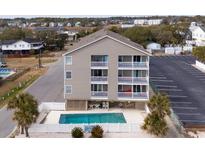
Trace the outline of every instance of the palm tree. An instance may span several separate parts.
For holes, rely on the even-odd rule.
[[[16,96],[11,100],[9,102],[7,106],[7,109],[13,109],[14,111],[13,120],[17,121],[18,126],[21,127],[21,133],[24,134],[24,129],[26,133],[26,137],[29,137],[28,129],[31,124],[35,122],[37,118],[39,113],[38,110],[38,104],[36,100],[35,100],[33,96],[27,93],[21,93],[21,94]]]
[[[171,114],[170,110],[170,106],[168,97],[167,96],[163,94],[158,93],[153,96],[148,104],[148,106],[150,109],[151,113],[144,119],[144,123],[142,127],[142,129],[144,129],[151,133],[152,134],[154,134],[158,136],[162,136],[166,135],[166,134],[168,130],[167,124],[165,119],[165,115],[166,116]]]
[[[163,118],[167,115],[170,115],[171,111],[170,113],[170,106],[168,97],[164,94],[158,93],[156,94],[151,98],[149,103],[148,104],[149,109],[150,107],[151,112],[157,112],[155,113],[159,114],[159,116]]]

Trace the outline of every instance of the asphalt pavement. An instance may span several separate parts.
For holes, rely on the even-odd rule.
[[[166,93],[169,97],[172,108],[174,112],[177,116],[181,123],[186,127],[205,127],[205,73],[204,73],[192,66],[195,62],[195,58],[191,56],[154,56],[150,58],[150,81],[154,89],[158,91]]]

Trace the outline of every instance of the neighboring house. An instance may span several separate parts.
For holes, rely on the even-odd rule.
[[[37,52],[43,48],[43,42],[38,40],[32,39],[26,38],[28,39],[18,40],[12,40],[2,41],[1,44],[1,49],[3,53],[3,54],[10,55],[15,55],[20,54],[18,55],[30,54],[31,50],[34,50],[32,51]]]
[[[75,23],[75,27],[77,27],[81,26],[81,21],[80,23],[79,21]]]
[[[103,106],[103,103],[110,103],[112,106],[114,102],[120,105],[128,102],[136,104],[140,102],[149,101],[149,53],[140,45],[131,41],[127,38],[116,33],[103,29],[83,38],[71,48],[68,52],[64,54],[64,97],[66,101],[66,105],[68,110],[78,110],[80,109],[85,110],[89,108],[91,103],[99,103],[100,106]]]
[[[199,46],[205,46],[205,27],[202,25],[195,22],[192,22],[189,28],[190,31],[192,36],[191,35],[192,40],[194,43],[194,45]]]
[[[59,34],[67,35],[67,40],[70,41],[76,41],[77,39],[77,37],[78,31],[64,31],[62,30],[57,33]]]
[[[135,26],[134,24],[122,23],[121,26],[121,28],[131,28]]]
[[[158,43],[151,42],[153,43],[149,43],[146,47],[148,51],[152,52],[161,50],[161,45]]]
[[[157,25],[161,24],[163,20],[161,19],[135,19],[134,22],[135,25]]]
[[[178,55],[182,53],[183,52],[183,48],[181,47],[165,47],[165,54],[172,55]]]

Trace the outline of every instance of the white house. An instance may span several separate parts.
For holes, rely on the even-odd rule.
[[[172,55],[177,55],[181,54],[182,50],[183,51],[182,47],[165,47],[165,54]]]
[[[1,45],[1,49],[3,53],[4,54],[8,54],[6,55],[13,54],[21,54],[21,55],[25,54],[29,54],[32,49],[33,51],[37,52],[43,48],[44,46],[43,47],[43,42],[38,40],[30,39],[31,38],[27,39],[29,38],[22,40],[11,40],[3,41],[0,43]]]
[[[134,24],[137,25],[157,25],[161,24],[163,20],[161,19],[136,19],[135,21],[134,19]]]
[[[192,22],[190,25],[189,29],[191,32],[192,37],[192,41],[194,41],[194,44],[197,46],[205,46],[205,27],[195,22]]]
[[[76,31],[59,31],[58,34],[64,34],[68,36],[67,40],[70,41],[76,41],[77,40],[77,36],[78,32]]]
[[[121,27],[122,28],[131,28],[135,26],[134,24],[123,24],[122,22]]]
[[[153,42],[151,43],[150,43],[146,46],[147,50],[151,52],[155,50],[161,50],[161,45],[158,43]]]

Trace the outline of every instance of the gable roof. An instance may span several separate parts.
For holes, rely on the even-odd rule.
[[[143,47],[143,46],[138,44],[123,36],[117,33],[115,33],[105,29],[102,29],[83,38],[78,42],[75,44],[64,54],[62,55],[64,56],[73,52],[87,46],[100,40],[106,38],[104,37],[108,37],[114,40],[126,45],[139,51],[145,54],[150,55],[150,52],[146,51]]]

